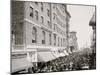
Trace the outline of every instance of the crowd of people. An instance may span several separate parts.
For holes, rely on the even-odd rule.
[[[34,63],[33,64],[33,66],[31,69],[29,68],[27,73],[29,74],[30,72],[30,74],[35,73],[43,73],[56,72],[69,71],[82,70],[86,70],[95,69],[96,67],[96,55],[93,55],[93,53],[83,52],[74,52],[66,56],[60,57],[50,61],[46,62],[40,62],[36,63],[38,62]],[[34,64],[38,64],[36,65],[34,65]],[[24,72],[19,72],[22,73]],[[15,72],[14,74],[16,74]]]
[[[32,71],[33,69],[33,73],[37,73],[50,72],[59,72],[64,71],[68,71],[72,70],[70,71],[75,70],[80,70],[89,69],[89,55],[85,54],[71,53],[73,54],[67,55],[69,56],[60,57],[54,60],[46,62],[39,62],[37,67],[33,67]]]

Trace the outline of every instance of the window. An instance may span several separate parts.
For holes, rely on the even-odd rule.
[[[33,9],[34,8],[30,7],[30,17],[33,17]]]
[[[37,31],[35,27],[33,27],[32,30],[32,43],[36,43],[37,33]]]
[[[41,23],[44,23],[44,19],[42,15],[41,18]]]
[[[23,45],[23,26],[24,26],[22,22],[19,23],[19,24],[15,26],[16,28],[14,33],[15,37],[15,45]]]
[[[35,2],[36,5],[38,5],[38,2]]]
[[[56,17],[56,14],[54,12],[53,14],[53,19],[57,18]]]
[[[70,46],[70,51],[73,52],[74,48],[75,50],[74,46]]]
[[[56,24],[54,24],[54,30],[56,30]]]
[[[58,38],[58,47],[59,45],[59,36]]]
[[[51,26],[50,21],[47,21],[49,29],[50,27],[51,29]]]
[[[54,47],[56,44],[56,34],[54,34]]]
[[[41,11],[43,11],[43,3],[41,1]]]
[[[62,45],[62,37],[61,39],[61,47]]]
[[[45,44],[45,31],[42,31],[43,39],[42,40],[42,44]]]
[[[11,37],[12,43],[13,46],[15,43],[15,37],[14,30],[12,30],[11,34],[13,35]]]
[[[35,17],[37,21],[38,19],[38,11],[36,9],[35,13]]]
[[[63,46],[65,46],[65,39],[63,37]]]
[[[49,34],[49,43],[51,46],[51,34]]]
[[[50,11],[51,10],[47,9],[47,15],[50,16]]]
[[[55,9],[55,3],[53,6],[53,9]]]

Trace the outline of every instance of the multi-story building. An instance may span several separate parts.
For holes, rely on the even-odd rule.
[[[73,52],[78,50],[78,46],[76,33],[77,32],[74,31],[70,32],[69,41],[69,48],[70,52]]]
[[[92,26],[93,32],[92,38],[91,47],[92,52],[90,62],[90,68],[92,69],[96,69],[96,13],[95,11],[89,23],[90,26]]]
[[[65,36],[68,36],[68,23],[71,16],[70,15],[67,10],[67,6],[66,4],[62,4],[46,3],[41,2],[23,1],[12,1],[11,12],[12,10],[11,16],[12,14],[12,21],[11,19],[12,27],[12,31],[11,35],[12,39],[11,38],[12,46],[12,70],[14,70],[16,65],[15,66],[15,62],[16,60],[17,64],[21,64],[19,68],[20,68],[22,64],[20,63],[22,59],[23,58],[27,58],[29,62],[31,62],[36,65],[37,62],[46,62],[55,59],[60,56],[66,54],[66,52],[65,50],[68,44],[67,42],[68,38]]]
[[[93,53],[96,53],[96,16],[95,15],[97,14],[94,13],[89,23],[90,26],[92,26],[93,32],[92,40],[91,44],[92,42],[91,47],[93,51]]]

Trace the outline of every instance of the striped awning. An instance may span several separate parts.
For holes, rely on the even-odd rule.
[[[54,59],[56,59],[56,58],[53,54],[52,52],[48,51],[46,52],[38,52],[38,62],[46,62],[50,61]]]

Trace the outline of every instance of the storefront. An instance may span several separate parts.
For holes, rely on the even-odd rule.
[[[11,65],[12,63],[11,67],[12,65],[11,70],[12,73],[21,71],[25,71],[28,72],[28,69],[31,68],[32,68],[33,64],[32,66],[32,62],[31,64],[26,58],[15,58],[17,59],[12,59],[12,61]]]

